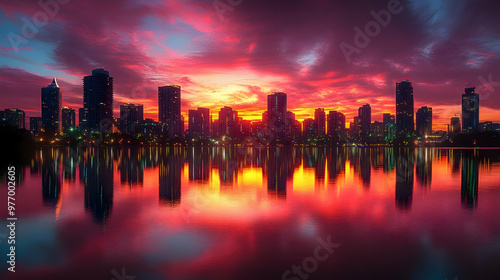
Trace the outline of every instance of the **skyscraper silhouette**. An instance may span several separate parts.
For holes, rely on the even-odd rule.
[[[75,126],[75,110],[71,108],[67,107],[63,107],[61,108],[62,114],[61,112],[62,118],[62,130],[64,131],[68,129],[76,127]]]
[[[471,87],[469,88],[465,88],[465,94],[462,95],[462,133],[473,133],[479,131],[479,94],[475,93],[475,87]]]
[[[83,88],[84,90],[84,111],[85,129],[91,131],[96,131],[109,130],[103,126],[104,121],[110,123],[113,121],[113,77],[110,77],[109,72],[101,68],[92,70],[92,75],[86,76],[83,78],[84,84]]]
[[[423,137],[422,138],[422,139],[431,134],[432,130],[432,108],[425,106],[418,109],[416,115],[416,128],[417,136]]]
[[[330,111],[328,115],[327,122],[328,136],[333,138],[333,139],[337,141],[344,140],[345,136],[345,115],[339,112],[335,111]]]
[[[224,106],[219,112],[219,120],[218,124],[220,128],[219,132],[220,136],[226,136],[232,138],[238,137],[239,135],[239,125],[238,112],[227,106]]]
[[[414,105],[413,90],[412,83],[407,80],[405,80],[399,83],[396,83],[396,136],[399,137],[403,137],[403,138],[412,136],[414,132]]]
[[[139,104],[124,104],[120,106],[120,129],[122,133],[127,133],[129,134],[134,133],[138,133],[140,129],[140,125],[144,119],[143,114],[144,108],[143,110],[143,105]]]
[[[287,115],[287,95],[282,92],[276,92],[268,95],[267,104],[268,114],[267,118],[270,137],[271,141],[282,141],[286,139]]]
[[[167,135],[170,139],[182,138],[182,129],[183,125],[181,123],[181,87],[178,85],[166,85],[168,86],[158,87],[158,96],[159,122],[165,126],[165,131]]]
[[[321,138],[325,136],[326,128],[325,130],[326,117],[325,112],[323,108],[319,108],[315,109],[315,118],[314,116],[316,128],[318,134],[317,135],[318,138]]]
[[[196,110],[189,110],[189,122],[188,120],[189,137],[194,138],[208,139],[210,135],[210,125],[211,121],[210,114],[210,110],[207,108],[199,108]]]
[[[371,130],[370,128],[371,124],[371,108],[369,104],[366,104],[361,107],[359,107],[358,112],[358,124],[360,128],[360,135],[362,140],[365,141],[369,138]]]
[[[53,78],[52,83],[46,87],[41,89],[42,118],[43,128],[44,126],[45,131],[50,132],[57,133],[61,132],[62,126],[62,116],[61,112],[62,102],[61,94],[59,85],[57,83],[56,78]]]

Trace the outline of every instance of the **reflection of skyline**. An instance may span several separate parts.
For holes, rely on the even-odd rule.
[[[121,183],[128,183],[130,186],[135,185],[140,185],[142,186],[144,178],[144,169],[142,165],[142,162],[145,158],[141,150],[137,148],[133,148],[125,149],[124,148],[119,151],[121,156],[119,162],[120,175],[120,179]]]
[[[430,186],[432,181],[432,163],[433,153],[432,149],[425,148],[423,149],[418,149],[417,153],[416,168],[416,175],[417,179],[421,186],[426,187]]]
[[[51,149],[47,150],[42,150],[42,196],[44,204],[49,205],[55,207],[59,201],[61,197],[61,193],[62,179],[60,175],[61,168],[59,160],[59,150],[55,149]]]
[[[237,152],[237,148],[231,147],[223,147],[214,149],[213,165],[217,166],[219,173],[219,178],[221,186],[224,190],[231,190],[234,182],[237,178],[238,174],[238,170],[240,166],[241,162],[241,157],[239,157],[239,153]]]
[[[369,188],[371,179],[371,156],[370,149],[364,148],[360,150],[360,159],[359,157],[360,163],[360,176],[362,180],[364,189],[365,188]]]
[[[209,166],[210,164],[209,147],[192,147],[187,149],[187,157],[189,172],[189,180],[194,181],[207,182],[210,174],[210,170]]]
[[[384,148],[383,153],[383,168],[384,172],[388,172],[388,173],[392,172],[395,166],[395,160],[394,153],[394,149],[388,148]]]
[[[468,208],[473,209],[477,208],[478,196],[479,165],[479,161],[473,151],[468,150],[463,152],[462,157],[461,188],[461,200],[464,207]]]
[[[413,196],[414,178],[414,149],[403,148],[401,149],[395,150],[397,154],[396,165],[396,188],[395,186],[396,206],[402,210],[410,210],[412,205]]]
[[[270,148],[268,152],[267,173],[267,179],[268,195],[275,196],[285,198],[287,189],[287,180],[289,172],[289,163],[292,162],[289,157],[291,153],[291,148]]]
[[[182,147],[171,148],[88,149],[78,155],[67,149],[42,149],[31,162],[30,169],[31,174],[41,173],[42,197],[44,205],[55,207],[60,204],[64,181],[71,183],[78,174],[84,185],[84,207],[93,217],[95,221],[101,223],[106,221],[112,210],[114,193],[113,186],[113,177],[117,175],[122,183],[141,184],[147,179],[146,171],[158,168],[159,175],[158,193],[160,202],[175,205],[180,204],[183,184],[191,181],[206,184],[220,183],[220,191],[228,194],[237,189],[242,181],[253,180],[244,173],[251,169],[251,173],[260,169],[268,195],[286,198],[295,187],[294,179],[312,184],[304,190],[321,189],[325,184],[325,176],[329,184],[345,184],[345,176],[360,179],[355,181],[360,186],[378,188],[381,184],[377,180],[381,174],[396,179],[394,190],[397,209],[410,210],[412,206],[415,179],[423,188],[431,187],[433,167],[441,162],[448,167],[451,173],[456,173],[455,166],[458,161],[462,178],[461,193],[462,204],[466,207],[477,208],[479,170],[487,172],[492,162],[498,162],[498,154],[486,151],[431,149],[392,149],[388,148],[366,149],[340,148],[248,148],[226,147],[217,148],[201,147],[188,148]],[[350,171],[346,172],[346,163]]]
[[[164,202],[170,205],[176,205],[180,204],[181,198],[181,169],[183,165],[184,159],[184,154],[182,149],[178,147],[171,148],[161,149],[159,155],[160,159],[159,164],[159,196],[160,202]]]
[[[83,159],[83,180],[85,189],[84,200],[85,209],[91,212],[95,222],[98,223],[104,223],[109,218],[113,203],[113,178],[114,180],[112,149],[89,149]]]
[[[345,151],[344,149],[334,148],[330,148],[327,153],[327,157],[328,175],[329,183],[335,183],[336,180],[340,173],[344,171],[345,169],[345,163],[346,159],[345,155]]]
[[[64,181],[65,180],[73,181],[76,177],[77,161],[78,160],[74,153],[62,153],[62,169]]]

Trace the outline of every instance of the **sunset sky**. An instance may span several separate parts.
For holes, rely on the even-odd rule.
[[[434,129],[444,129],[450,118],[461,112],[461,96],[466,85],[475,87],[480,96],[480,121],[500,122],[500,22],[500,2],[477,0],[406,0],[399,2],[401,12],[392,15],[389,23],[348,61],[339,46],[343,42],[354,46],[355,26],[363,29],[374,18],[370,11],[386,10],[392,0],[332,1],[320,0],[286,1],[228,0],[108,1],[96,0],[76,1],[60,0],[59,9],[50,15],[48,21],[35,32],[26,27],[26,22],[32,22],[34,15],[42,15],[44,10],[37,1],[22,1],[0,2],[0,109],[19,108],[26,111],[27,117],[40,116],[40,88],[50,84],[52,77],[57,77],[63,96],[63,105],[79,110],[83,101],[82,78],[96,68],[103,67],[114,77],[114,98],[115,116],[119,116],[119,105],[125,103],[144,103],[145,117],[157,119],[157,87],[169,84],[182,85],[182,110],[185,115],[190,108],[211,107],[214,118],[220,107],[230,106],[236,109],[244,119],[259,119],[266,108],[266,95],[274,91],[282,91],[288,94],[288,107],[299,120],[314,116],[314,109],[319,107],[344,112],[349,123],[363,104],[369,103],[372,108],[372,120],[382,120],[382,112],[395,112],[395,83],[408,78],[414,85],[415,110],[422,106],[433,107]],[[33,36],[13,47],[13,34],[22,36],[23,29]]]

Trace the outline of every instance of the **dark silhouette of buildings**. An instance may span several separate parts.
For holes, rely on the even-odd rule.
[[[345,140],[345,115],[339,112],[335,111],[330,111],[328,115],[327,122],[328,135],[330,138],[331,136],[334,141],[340,141]]]
[[[487,121],[479,123],[479,131],[482,132],[489,132],[493,131],[493,122],[491,121]]]
[[[131,134],[138,133],[140,130],[140,126],[143,122],[144,119],[143,114],[143,105],[137,104],[124,104],[120,106],[120,129],[122,133]]]
[[[12,108],[14,109],[5,109],[4,111],[0,111],[0,125],[6,125],[14,128],[23,129],[25,128],[25,113],[23,110]]]
[[[80,126],[84,129],[90,131],[108,131],[111,127],[107,127],[102,124],[106,122],[112,123],[113,119],[113,77],[110,76],[108,71],[107,71],[102,68],[92,70],[92,75],[84,76],[83,83],[84,96],[83,111],[83,116],[80,116]]]
[[[395,116],[389,113],[384,113],[383,116],[384,134],[385,140],[389,141],[393,141],[395,137]]]
[[[416,128],[417,136],[424,138],[427,136],[431,135],[432,131],[432,108],[425,106],[418,109],[416,115]]]
[[[359,118],[358,116],[354,116],[353,120],[350,124],[349,133],[350,131],[350,137],[351,141],[358,141],[360,138],[360,125]]]
[[[370,136],[371,130],[371,108],[369,104],[366,104],[361,107],[359,107],[358,112],[358,123],[360,136],[362,141],[367,141]]]
[[[56,78],[53,78],[52,83],[46,87],[41,89],[42,119],[44,130],[48,132],[57,133],[61,132],[62,128],[62,114],[61,110],[62,104],[62,99],[59,85],[57,83]]]
[[[461,133],[461,127],[460,118],[458,117],[452,117],[450,121],[450,125],[448,131],[450,137],[453,137]]]
[[[232,139],[240,136],[238,112],[232,109],[231,107],[225,106],[219,112],[218,126],[219,126],[219,136],[223,137],[224,136],[228,137]]]
[[[207,139],[211,136],[210,127],[211,121],[210,110],[207,108],[199,108],[196,110],[189,110],[189,118],[188,123],[189,137],[192,138],[203,139]]]
[[[414,105],[413,90],[412,83],[407,80],[405,80],[399,83],[396,83],[396,137],[401,137],[406,138],[412,136],[414,132]]]
[[[78,120],[79,118],[78,124],[79,130],[83,131],[84,130],[85,130],[86,125],[85,112],[85,108],[79,108],[78,111]]]
[[[383,122],[378,121],[374,121],[371,125],[371,139],[375,139],[378,141],[382,141],[384,137],[385,133],[385,127],[383,123]]]
[[[322,138],[326,136],[325,135],[326,129],[325,130],[326,117],[325,112],[323,108],[319,108],[315,109],[314,121],[316,121],[314,123],[316,127],[317,135],[318,138]]]
[[[297,140],[301,137],[302,133],[301,123],[297,120],[295,119],[295,115],[292,111],[287,111],[287,127],[286,134],[290,136],[291,140]]]
[[[314,119],[310,118],[303,120],[303,131],[302,135],[307,138],[313,138],[317,137],[317,132],[315,123]]]
[[[267,110],[268,114],[267,117],[269,132],[270,139],[276,141],[282,141],[286,140],[287,114],[287,95],[282,92],[276,92],[269,95],[267,99]]]
[[[65,131],[69,129],[74,129],[75,127],[75,110],[71,108],[67,107],[63,107],[61,108],[62,122],[62,131]]]
[[[158,87],[158,97],[159,123],[165,126],[166,136],[171,139],[178,139],[182,138],[183,134],[183,127],[181,115],[181,86],[177,85],[168,85],[166,86]]]
[[[31,132],[36,134],[41,132],[43,128],[43,124],[42,119],[41,117],[30,117],[30,130]]]
[[[462,132],[466,134],[471,133],[479,132],[479,94],[475,93],[475,87],[471,87],[469,88],[465,88],[465,94],[462,95]]]

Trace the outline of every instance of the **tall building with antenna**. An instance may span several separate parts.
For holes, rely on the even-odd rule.
[[[55,133],[60,133],[62,129],[62,115],[61,111],[62,105],[62,100],[60,88],[55,77],[54,77],[50,85],[46,87],[41,88],[42,121],[42,125],[45,131]]]

